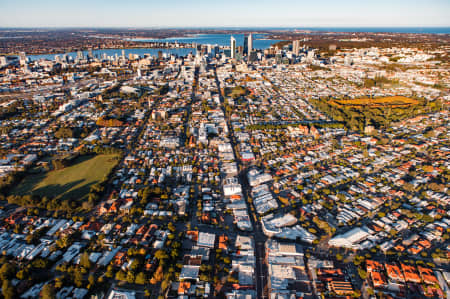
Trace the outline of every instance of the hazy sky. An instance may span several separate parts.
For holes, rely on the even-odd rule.
[[[151,27],[250,26],[276,27],[353,26],[450,26],[450,0],[307,0],[219,0],[120,0],[0,0],[0,27]]]

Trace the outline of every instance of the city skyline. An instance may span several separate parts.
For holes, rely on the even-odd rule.
[[[145,28],[210,27],[325,27],[333,26],[338,27],[446,27],[450,26],[450,2],[442,0],[422,1],[413,1],[399,0],[394,3],[385,0],[367,3],[362,3],[352,0],[338,2],[327,0],[318,3],[307,1],[282,0],[275,3],[268,1],[249,1],[244,3],[233,0],[222,3],[212,3],[202,0],[198,0],[187,3],[177,0],[161,3],[153,1],[132,0],[125,3],[121,1],[89,1],[83,0],[73,3],[50,0],[36,2],[28,0],[10,1],[1,0],[0,8],[7,13],[3,15],[0,21],[0,27],[141,27]]]

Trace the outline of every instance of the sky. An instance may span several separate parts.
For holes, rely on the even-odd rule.
[[[0,0],[0,27],[164,27],[310,27],[450,27],[450,0],[294,0],[157,0],[44,0]]]

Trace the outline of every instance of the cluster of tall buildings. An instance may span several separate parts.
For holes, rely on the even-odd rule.
[[[252,34],[250,34],[244,36],[244,44],[242,48],[241,47],[237,47],[236,39],[232,36],[231,35],[230,42],[230,56],[233,60],[237,58],[237,53],[241,54],[250,58],[253,48],[253,38]]]

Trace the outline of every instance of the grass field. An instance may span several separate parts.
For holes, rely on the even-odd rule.
[[[409,98],[401,96],[395,96],[391,97],[388,97],[372,99],[365,98],[361,99],[341,100],[333,100],[333,103],[337,104],[337,106],[358,107],[362,106],[379,107],[389,106],[392,107],[399,107],[406,106],[415,105],[419,104],[419,101]]]
[[[17,195],[35,194],[51,198],[55,197],[62,200],[67,199],[82,199],[89,193],[90,187],[100,181],[118,162],[117,155],[100,155],[96,156],[83,156],[79,157],[75,160],[73,165],[60,170],[55,170],[45,173],[29,175],[17,186],[12,190],[12,194]]]
[[[241,96],[245,96],[248,92],[249,91],[245,88],[241,86],[236,86],[233,88],[226,87],[225,90],[225,96],[230,96],[228,97],[236,98]]]

